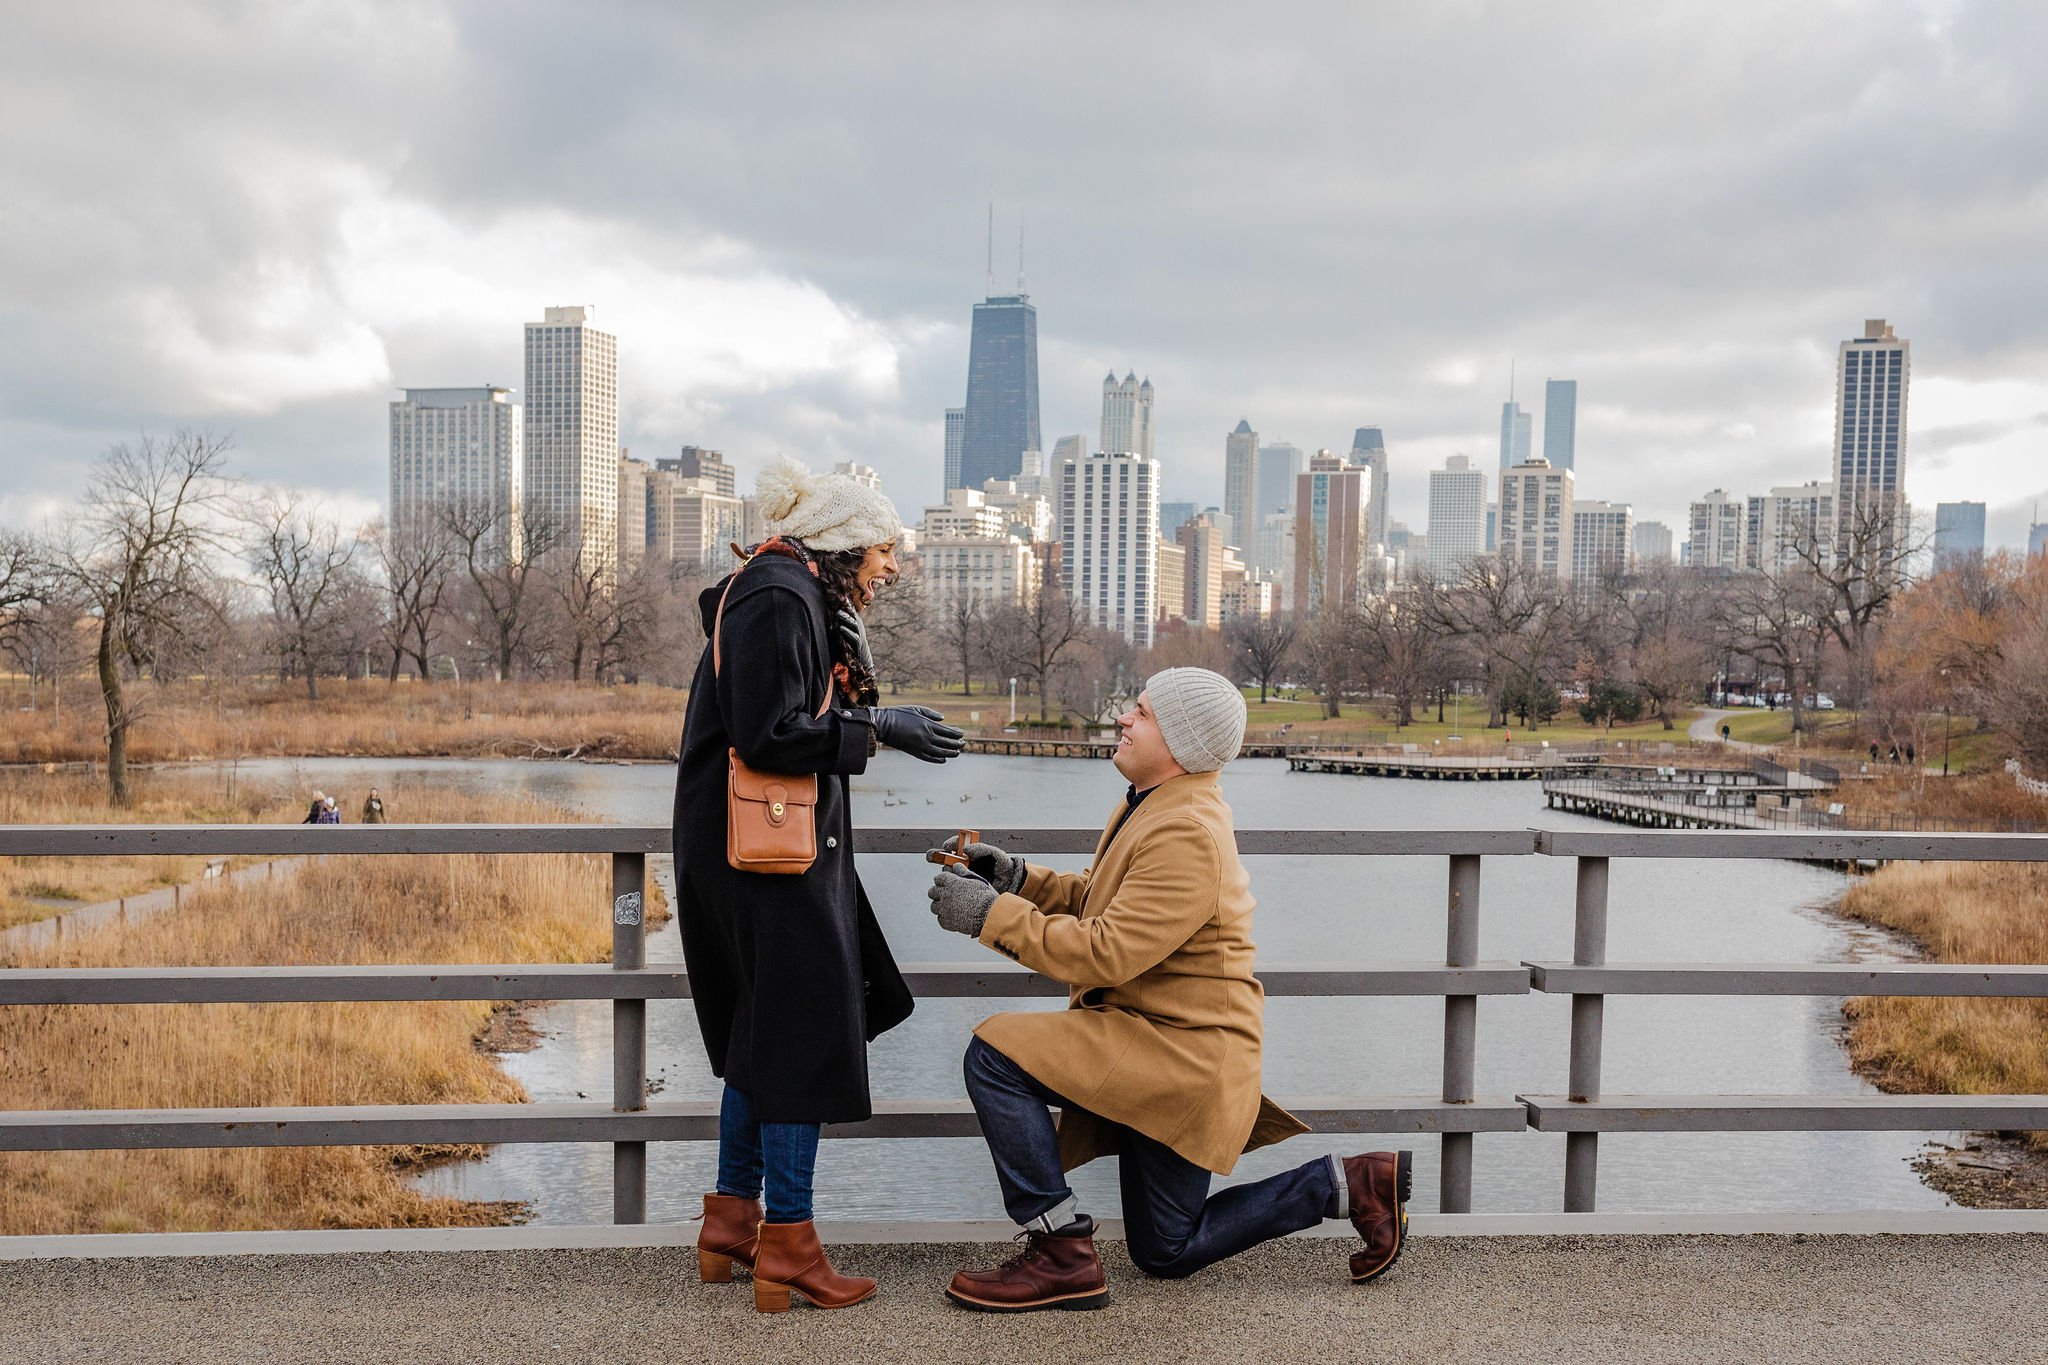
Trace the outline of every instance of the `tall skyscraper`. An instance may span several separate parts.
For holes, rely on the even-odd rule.
[[[524,495],[529,505],[550,516],[559,525],[566,546],[581,547],[587,563],[615,575],[618,565],[618,413],[616,337],[591,325],[592,307],[546,307],[542,321],[525,323]]]
[[[1937,570],[1973,558],[1982,558],[1985,547],[1985,504],[1980,502],[1937,503],[1933,547],[1934,566]]]
[[[947,485],[979,489],[988,478],[1008,480],[1018,475],[1023,450],[1041,450],[1035,308],[1020,286],[1019,292],[1010,296],[992,296],[974,307],[958,481]]]
[[[1839,347],[1834,455],[1838,554],[1850,554],[1849,543],[1858,531],[1887,528],[1894,539],[1906,534],[1904,492],[1910,347],[1883,319],[1869,319],[1862,337],[1843,341]]]
[[[1655,521],[1641,521],[1634,524],[1631,547],[1635,566],[1640,569],[1656,564],[1674,562],[1673,532],[1667,524]]]
[[[1162,539],[1172,540],[1176,537],[1179,527],[1194,518],[1200,512],[1200,504],[1192,501],[1162,501],[1159,505],[1159,534]]]
[[[1525,569],[1562,578],[1570,577],[1573,566],[1574,503],[1573,472],[1553,469],[1539,456],[1503,471],[1499,494],[1499,555],[1519,562]]]
[[[1532,417],[1521,409],[1513,399],[1503,403],[1501,419],[1500,444],[1500,467],[1502,471],[1528,462],[1531,456]]]
[[[1810,553],[1822,548],[1831,554],[1836,534],[1837,497],[1834,485],[1816,480],[1801,485],[1773,487],[1766,495],[1747,498],[1742,557],[1745,567],[1766,572],[1785,572],[1802,562],[1802,549]]]
[[[1369,426],[1356,428],[1350,459],[1352,464],[1370,469],[1367,536],[1370,544],[1385,547],[1388,541],[1390,480],[1387,451],[1381,427]]]
[[[943,492],[965,486],[962,482],[962,464],[964,452],[965,420],[965,407],[950,407],[945,410],[943,482]]]
[[[1454,455],[1448,458],[1444,469],[1430,472],[1428,525],[1429,569],[1439,583],[1453,581],[1468,562],[1484,552],[1487,478],[1483,470],[1474,468],[1468,456]]]
[[[1144,459],[1153,459],[1153,432],[1152,427],[1153,387],[1147,377],[1141,384],[1133,372],[1119,382],[1111,371],[1104,379],[1101,424],[1101,449],[1104,454],[1133,453]]]
[[[1176,533],[1175,540],[1185,553],[1183,613],[1191,625],[1201,629],[1216,629],[1222,625],[1222,599],[1227,565],[1237,564],[1236,558],[1229,553],[1227,535],[1211,516],[1205,513],[1182,525]]]
[[[709,574],[717,574],[731,566],[730,544],[750,545],[763,538],[758,527],[748,526],[748,502],[720,491],[715,477],[681,473],[682,460],[662,459],[647,477],[647,554],[656,564],[677,564]]]
[[[1543,455],[1554,468],[1574,469],[1577,380],[1546,380],[1545,390]]]
[[[522,410],[505,387],[486,386],[471,388],[407,388],[404,399],[389,404],[389,520],[393,531],[404,535],[429,524],[447,507],[488,508],[504,528],[494,549],[500,554],[517,554],[523,477]]]
[[[1083,435],[1072,434],[1058,438],[1055,444],[1048,469],[1048,476],[1055,476],[1059,466],[1066,461],[1084,459],[1088,453]]]
[[[1596,500],[1574,501],[1572,525],[1572,577],[1591,580],[1609,572],[1626,572],[1629,568],[1633,523],[1632,506]]]
[[[1295,559],[1292,576],[1293,610],[1301,617],[1321,610],[1325,605],[1340,608],[1356,604],[1365,589],[1365,560],[1369,546],[1366,533],[1370,492],[1369,472],[1324,449],[1311,458],[1308,470],[1297,477],[1294,503]]]
[[[1291,443],[1279,442],[1260,447],[1260,474],[1258,488],[1258,501],[1261,518],[1293,509],[1297,478],[1304,468],[1304,453]]]
[[[1061,465],[1062,586],[1097,626],[1117,631],[1139,648],[1150,647],[1158,605],[1158,463],[1126,453],[1104,453]]]
[[[643,560],[649,539],[650,475],[654,472],[646,462],[632,458],[622,449],[620,453],[618,477],[618,510],[617,514],[619,553],[622,570],[629,572]]]
[[[1239,537],[1251,535],[1258,524],[1259,451],[1258,436],[1245,419],[1241,419],[1232,433],[1226,437],[1226,451],[1224,509]]]
[[[1692,567],[1733,571],[1747,567],[1747,510],[1745,501],[1715,488],[1690,504],[1688,552],[1687,563]]]

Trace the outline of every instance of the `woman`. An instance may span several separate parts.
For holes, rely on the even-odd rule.
[[[849,1307],[874,1293],[875,1282],[834,1272],[813,1227],[811,1193],[820,1124],[861,1121],[871,1116],[865,1045],[909,1015],[913,1004],[855,872],[848,784],[882,743],[937,763],[960,753],[963,735],[925,707],[876,707],[877,689],[861,616],[896,574],[897,514],[881,493],[840,475],[815,476],[793,461],[779,460],[762,476],[757,495],[770,535],[733,575],[700,597],[708,643],[690,694],[681,749],[674,826],[679,920],[694,1002],[713,1073],[724,1078],[717,1192],[705,1196],[699,1270],[706,1281],[729,1281],[735,1260],[752,1270],[757,1309],[786,1310],[792,1293],[819,1307]],[[817,776],[816,861],[799,876],[736,871],[727,861],[728,749],[759,773]]]

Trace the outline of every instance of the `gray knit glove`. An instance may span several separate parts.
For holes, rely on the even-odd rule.
[[[963,849],[959,848],[959,834],[947,837],[939,850],[949,853],[964,853],[968,858],[968,868],[1003,893],[1021,894],[1027,871],[1025,861],[992,844],[978,841],[971,842]]]
[[[940,927],[948,931],[978,938],[984,926],[991,906],[1000,893],[985,880],[959,867],[947,866],[936,875],[927,895]]]

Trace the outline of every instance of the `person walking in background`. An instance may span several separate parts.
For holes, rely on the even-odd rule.
[[[377,789],[373,787],[369,792],[362,809],[361,823],[370,824],[383,824],[387,822],[385,807]]]
[[[336,798],[329,795],[322,798],[318,805],[313,823],[325,825],[338,825],[342,823]]]
[[[307,815],[300,823],[305,824],[327,823],[322,818],[328,799],[324,793],[316,790],[312,795]]]
[[[967,845],[968,866],[943,868],[928,891],[938,923],[1070,987],[1068,1010],[996,1014],[979,1025],[964,1057],[966,1087],[993,1160],[1006,1212],[1022,1231],[1024,1249],[997,1267],[958,1272],[946,1292],[961,1307],[999,1312],[1100,1307],[1107,1284],[1093,1240],[1094,1221],[1080,1209],[1064,1172],[1106,1155],[1117,1154],[1128,1252],[1145,1274],[1179,1279],[1260,1242],[1346,1216],[1365,1240],[1349,1262],[1353,1282],[1376,1279],[1392,1265],[1404,1243],[1412,1158],[1407,1151],[1318,1156],[1292,1170],[1210,1195],[1212,1174],[1228,1175],[1242,1153],[1309,1130],[1260,1093],[1264,992],[1253,971],[1252,896],[1217,773],[1240,750],[1247,712],[1236,685],[1209,670],[1181,667],[1158,672],[1118,723],[1121,733],[1113,761],[1131,785],[1109,818],[1088,872],[1066,874],[1031,865],[987,842]]]
[[[936,764],[960,754],[965,736],[927,707],[878,707],[876,677],[862,616],[896,576],[897,513],[883,494],[842,475],[818,476],[784,458],[761,475],[757,496],[770,538],[752,549],[739,570],[699,597],[707,643],[690,692],[680,751],[673,827],[678,917],[696,1015],[712,1071],[724,1079],[716,1189],[706,1196],[698,1245],[700,1274],[705,1281],[730,1281],[735,1263],[751,1269],[756,1309],[781,1312],[796,1298],[822,1308],[848,1307],[874,1294],[874,1280],[839,1274],[820,1245],[813,1221],[813,1184],[820,1124],[864,1121],[871,1113],[866,1044],[910,1015],[913,1003],[856,872],[848,785],[882,744]],[[815,775],[816,811],[788,807],[814,824],[815,860],[798,875],[738,870],[730,860],[728,800],[737,762],[757,774]]]

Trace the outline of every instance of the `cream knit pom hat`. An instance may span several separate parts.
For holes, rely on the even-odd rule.
[[[896,540],[902,526],[894,504],[878,491],[841,474],[815,474],[793,459],[779,455],[758,478],[755,496],[769,534],[799,539],[814,552],[830,552],[882,544]]]
[[[1189,773],[1217,771],[1239,753],[1247,721],[1247,707],[1237,686],[1211,670],[1194,667],[1175,667],[1152,674],[1145,688],[1164,740],[1174,760]]]

